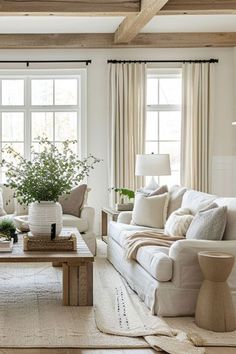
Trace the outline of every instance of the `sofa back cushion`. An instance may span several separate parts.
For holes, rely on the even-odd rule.
[[[209,194],[193,190],[187,190],[183,196],[181,207],[184,208],[189,208],[192,214],[194,215],[199,211],[209,206],[217,197],[214,195]]]
[[[167,213],[167,217],[168,217],[175,211],[181,207],[182,201],[184,195],[188,188],[177,185],[173,185],[170,189],[169,194],[169,201]]]
[[[165,193],[157,196],[147,197],[143,194],[137,193],[135,197],[134,207],[132,217],[132,224],[133,224],[155,228],[163,229],[166,221],[169,196],[169,194]]]
[[[236,198],[217,198],[214,202],[219,206],[227,206],[227,221],[225,230],[223,238],[223,240],[236,240]]]

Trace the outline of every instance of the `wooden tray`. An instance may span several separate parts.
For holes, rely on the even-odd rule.
[[[58,237],[53,240],[44,237],[40,238],[39,237],[35,238],[31,236],[25,235],[23,239],[23,250],[26,251],[43,251],[47,252],[54,251],[66,252],[71,251],[76,251],[77,249],[77,240],[76,235],[73,235],[68,239]]]

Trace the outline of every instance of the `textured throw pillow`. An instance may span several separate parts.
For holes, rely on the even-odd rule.
[[[59,199],[59,203],[61,204],[63,212],[63,214],[67,214],[72,215],[79,217],[80,217],[80,211],[84,203],[85,196],[87,188],[87,184],[83,184],[81,185],[76,187],[71,190],[70,194],[65,195],[60,197]]]
[[[135,198],[134,207],[132,215],[132,223],[137,225],[150,227],[154,228],[158,228],[163,229],[166,221],[168,201],[169,199],[169,193],[165,193],[160,195],[151,197],[147,197],[141,194],[136,194]]]
[[[5,210],[4,211],[3,198],[2,194],[2,190],[0,187],[0,216],[3,216],[7,214]]]
[[[163,194],[168,192],[168,188],[167,185],[164,185],[159,187],[148,195],[149,197],[158,195]]]
[[[190,225],[194,217],[191,213],[190,209],[186,208],[179,208],[179,209],[173,212],[169,217],[166,223],[164,232],[166,235],[175,236],[185,236]]]
[[[227,217],[227,206],[218,207],[203,211],[199,211],[195,216],[186,234],[186,239],[192,239],[215,240],[222,240],[223,236],[226,225]]]
[[[176,185],[175,185],[171,187],[170,191],[170,195],[168,209],[167,214],[168,218],[173,212],[181,207],[183,196],[187,190],[187,188]]]

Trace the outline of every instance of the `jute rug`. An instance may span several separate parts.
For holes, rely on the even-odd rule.
[[[60,348],[146,348],[151,346],[158,351],[162,348],[172,354],[192,354],[205,352],[202,346],[236,346],[236,332],[225,334],[219,334],[202,330],[195,326],[192,318],[182,318],[163,320],[151,314],[110,264],[104,259],[104,243],[101,252],[95,263],[94,280],[94,308],[88,307],[65,307],[61,305],[62,287],[61,279],[62,275],[61,269],[51,267],[51,264],[0,264],[0,347],[5,347]],[[193,343],[200,347],[194,347]]]

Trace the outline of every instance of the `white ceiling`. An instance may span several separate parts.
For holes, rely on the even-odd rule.
[[[2,16],[0,19],[0,33],[113,33],[122,21],[124,17],[88,17],[54,16]],[[164,15],[155,17],[143,28],[142,32],[210,32],[236,32],[236,15],[173,15],[169,16]]]
[[[171,15],[155,16],[142,30],[142,32],[148,32],[152,33],[159,32],[236,32],[236,15]]]
[[[115,32],[116,29],[122,21],[124,17],[84,17],[62,16],[2,16],[0,19],[0,33],[106,33]]]

